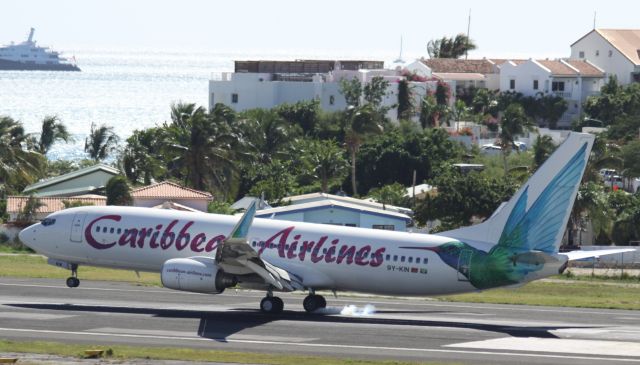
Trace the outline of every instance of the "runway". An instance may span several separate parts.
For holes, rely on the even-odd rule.
[[[508,364],[519,363],[542,364],[628,364],[640,364],[640,311],[630,311],[456,303],[452,303],[421,299],[352,297],[327,297],[328,305],[327,314],[308,315],[302,309],[302,294],[282,294],[286,312],[276,316],[261,314],[257,308],[263,292],[229,290],[222,295],[203,295],[121,283],[83,281],[79,288],[68,289],[61,280],[0,278],[0,339],[60,341],[76,343],[169,346],[224,350],[412,361],[437,361],[480,364]],[[354,305],[360,310],[368,304],[375,307],[375,313],[368,315],[338,314],[345,306]]]

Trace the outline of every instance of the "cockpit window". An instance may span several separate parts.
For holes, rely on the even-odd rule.
[[[55,224],[56,220],[55,218],[45,218],[45,219],[41,221],[41,225],[45,226],[49,226]]]

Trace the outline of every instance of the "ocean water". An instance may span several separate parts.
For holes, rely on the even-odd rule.
[[[67,57],[75,56],[81,72],[10,71],[0,71],[0,115],[8,115],[23,122],[28,133],[37,133],[45,115],[57,115],[67,126],[75,141],[69,144],[57,143],[47,156],[51,159],[77,159],[86,157],[84,150],[84,141],[89,132],[92,122],[112,126],[123,142],[136,129],[149,128],[170,119],[170,104],[177,101],[191,102],[208,108],[208,82],[212,74],[233,70],[233,60],[256,59],[334,58],[361,57],[368,59],[385,59],[370,53],[354,54],[350,55],[307,52],[294,52],[283,51],[261,54],[246,52],[221,52],[202,50],[153,50],[107,49],[76,49],[64,51]]]

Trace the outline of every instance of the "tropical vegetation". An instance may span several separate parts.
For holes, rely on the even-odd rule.
[[[90,163],[105,161],[121,169],[124,177],[109,185],[113,204],[129,204],[131,199],[124,194],[128,187],[164,180],[172,180],[193,188],[211,192],[216,200],[208,207],[211,212],[234,213],[229,204],[244,195],[262,196],[273,205],[282,204],[287,196],[311,192],[343,193],[361,197],[370,197],[386,205],[399,205],[413,208],[417,225],[438,221],[442,230],[481,221],[514,192],[530,174],[540,167],[557,146],[550,137],[539,137],[527,152],[514,147],[517,137],[539,125],[554,126],[566,109],[565,101],[544,94],[528,97],[513,92],[499,93],[483,89],[468,89],[453,104],[448,84],[439,83],[421,100],[416,100],[408,83],[400,83],[397,101],[399,123],[389,121],[388,82],[379,77],[364,85],[356,79],[343,81],[339,88],[346,101],[346,109],[334,112],[322,111],[317,100],[281,105],[275,108],[237,112],[219,103],[209,110],[191,103],[177,102],[170,107],[170,119],[150,128],[138,130],[121,142],[111,126],[92,123],[85,144],[88,161],[50,161],[45,157],[55,143],[67,142],[71,138],[62,121],[53,116],[44,118],[41,133],[30,135],[25,132],[22,123],[7,116],[0,118],[0,216],[4,215],[4,196],[21,192],[25,186],[40,179],[66,173]],[[621,86],[612,77],[600,94],[589,99],[584,107],[587,114],[574,124],[577,128],[589,121],[607,128],[596,140],[569,224],[569,242],[577,245],[586,227],[591,226],[599,244],[625,244],[640,240],[640,198],[604,183],[600,169],[616,169],[629,185],[640,173],[640,143],[637,137],[640,126],[640,86]],[[453,121],[475,121],[492,130],[503,153],[498,156],[482,155],[477,148],[466,148],[452,139],[451,134],[465,135],[465,130],[450,132],[440,127]],[[438,191],[421,200],[408,199],[405,188],[423,182],[433,185]],[[452,165],[461,162],[481,163],[485,170],[467,173]],[[440,41],[437,50],[446,50],[450,40]]]

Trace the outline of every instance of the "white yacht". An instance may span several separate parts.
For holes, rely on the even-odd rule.
[[[39,47],[33,39],[35,29],[31,27],[29,35],[27,40],[18,44],[12,44],[0,47],[0,70],[45,70],[68,71],[80,71],[79,67],[65,58],[59,55],[61,54],[46,47]]]

